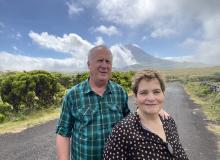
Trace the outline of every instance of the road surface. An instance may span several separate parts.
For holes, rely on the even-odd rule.
[[[207,130],[205,126],[207,125],[205,118],[198,106],[193,103],[189,98],[181,86],[177,83],[172,83],[167,86],[166,93],[166,97],[165,108],[174,118],[178,127],[180,138],[185,149],[188,155],[191,160],[219,160],[217,150],[217,137],[212,133]],[[39,125],[32,128],[27,129],[20,133],[12,134],[8,134],[0,135],[0,160],[56,160],[55,147],[55,130],[56,120],[54,120],[42,125]],[[134,103],[132,98],[129,98],[129,103],[132,110],[134,110]]]

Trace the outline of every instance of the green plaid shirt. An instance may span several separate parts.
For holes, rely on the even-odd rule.
[[[59,121],[58,121],[56,133],[65,137],[71,137],[71,160],[101,160],[103,156],[104,145],[114,125],[118,122],[129,113],[128,104],[128,98],[127,94],[122,87],[115,83],[109,80],[106,90],[102,96],[97,95],[91,88],[87,79],[79,84],[70,89],[67,94],[64,98],[62,106],[62,110]]]

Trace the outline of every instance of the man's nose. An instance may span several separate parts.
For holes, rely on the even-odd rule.
[[[102,61],[101,66],[103,67],[107,67],[108,65],[109,64],[105,61]]]

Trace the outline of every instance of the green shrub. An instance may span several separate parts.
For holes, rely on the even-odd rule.
[[[1,103],[0,101],[0,113],[4,113],[12,111],[12,106],[6,103]]]
[[[219,93],[215,96],[214,101],[214,103],[220,104],[220,93]]]
[[[1,123],[5,120],[6,116],[4,114],[0,113],[0,123]]]
[[[11,74],[7,76],[1,81],[0,94],[1,97],[3,102],[6,102],[12,106],[13,112],[17,113],[22,111],[26,109],[25,108],[21,108],[22,104],[23,106],[24,104],[27,109],[33,109],[37,106],[45,106],[50,105],[54,103],[54,97],[56,93],[60,91],[60,86],[57,78],[50,73],[46,71],[42,71],[36,70],[37,71],[23,72],[17,72],[13,74]]]
[[[197,82],[189,82],[187,85],[187,87],[193,94],[194,95],[198,97],[205,97],[210,94],[209,87],[206,85],[201,85],[201,83]]]

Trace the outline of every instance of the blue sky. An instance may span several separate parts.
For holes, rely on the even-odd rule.
[[[134,44],[138,46],[146,52],[154,56],[161,58],[179,61],[183,61],[200,62],[215,65],[220,65],[220,1],[214,0],[138,0],[57,0],[0,0],[0,70],[28,70],[39,69],[63,71],[74,71],[87,69],[86,63],[87,53],[90,48],[97,44],[103,43],[110,47],[114,56],[113,67],[122,67],[129,64],[135,64],[136,62],[128,51],[122,49],[124,44]]]

